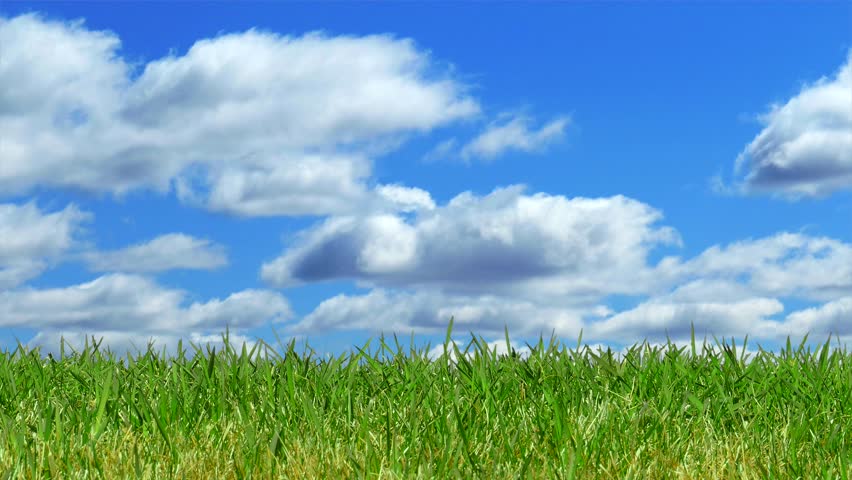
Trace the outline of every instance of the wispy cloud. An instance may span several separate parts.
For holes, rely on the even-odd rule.
[[[455,138],[451,138],[441,142],[425,154],[422,158],[423,161],[429,163],[445,159],[452,158],[458,155],[458,140]]]
[[[423,161],[428,163],[446,159],[452,160],[456,159],[466,162],[470,162],[474,160],[491,161],[510,152],[522,152],[530,154],[541,153],[545,151],[552,145],[561,141],[565,138],[565,131],[571,120],[566,116],[558,117],[542,125],[537,129],[532,127],[533,121],[529,116],[513,114],[502,114],[495,120],[491,122],[476,136],[461,146],[458,138],[450,138],[439,143],[422,157]]]
[[[531,120],[525,116],[507,116],[507,118],[493,122],[480,134],[461,148],[460,153],[461,157],[466,160],[476,159],[491,160],[510,151],[533,152],[540,152],[550,145],[563,139],[565,130],[569,123],[568,117],[559,117],[541,126],[537,130],[531,127]]]
[[[200,269],[209,270],[224,267],[228,262],[224,246],[215,244],[209,240],[196,238],[180,233],[162,235],[147,242],[112,251],[86,252],[83,257],[91,270],[101,272],[147,273],[179,269]]]

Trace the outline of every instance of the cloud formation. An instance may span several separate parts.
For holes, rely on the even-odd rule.
[[[305,241],[266,267],[317,275],[314,281],[327,277],[348,276],[375,287],[364,295],[338,295],[325,301],[290,328],[297,333],[339,330],[442,332],[451,316],[459,328],[498,337],[505,326],[517,335],[537,335],[554,331],[563,338],[576,338],[581,329],[589,341],[633,343],[644,340],[663,341],[667,336],[679,342],[689,338],[692,324],[699,336],[746,336],[774,340],[810,333],[817,338],[833,333],[852,337],[840,322],[851,320],[848,298],[852,288],[852,245],[834,239],[788,233],[714,246],[687,260],[669,255],[653,265],[646,256],[653,244],[635,243],[636,232],[626,228],[607,230],[605,235],[596,237],[594,228],[573,228],[555,208],[549,210],[556,224],[586,239],[567,243],[565,238],[527,238],[538,250],[510,234],[513,216],[500,209],[498,217],[508,222],[501,228],[480,204],[480,227],[490,226],[489,232],[502,232],[502,250],[495,250],[486,237],[469,225],[449,222],[452,227],[433,237],[421,235],[420,219],[409,225],[413,240],[390,229],[371,229],[366,222],[357,232],[326,225],[305,236]],[[410,253],[409,260],[377,273],[360,268],[355,260],[369,242],[370,235],[383,235],[417,247],[409,252],[435,252],[435,245],[446,241],[446,251],[458,254],[418,260],[420,253]],[[570,264],[569,272],[527,270],[529,278],[517,277],[518,269],[505,269],[513,275],[476,268],[474,252],[497,252],[494,256],[539,266],[542,253],[554,251],[560,242],[559,259],[604,258],[600,264],[579,262]],[[787,313],[784,303],[789,300],[816,302],[821,306]],[[646,234],[660,242],[676,238],[673,233],[645,225]],[[608,300],[615,294],[634,300],[613,311]],[[616,214],[589,216],[624,227]],[[468,249],[460,247],[465,244],[446,232],[468,232]],[[528,219],[518,230],[533,232],[539,227]],[[634,245],[629,248],[607,250],[606,245]],[[428,283],[421,280],[434,270],[445,274],[432,276]],[[448,207],[438,207],[436,215],[449,215]],[[327,252],[340,252],[340,257],[330,258]],[[384,251],[399,251],[386,246]]]
[[[643,303],[633,309],[618,313],[602,321],[589,324],[588,338],[620,342],[628,344],[640,343],[648,338],[661,339],[667,335],[674,339],[682,339],[689,338],[694,324],[696,336],[731,335],[741,338],[746,335],[761,336],[774,333],[775,322],[769,321],[770,317],[783,311],[783,304],[776,299],[762,298],[752,298],[735,302],[700,302],[678,303],[655,300]]]
[[[32,201],[22,205],[10,204],[0,204],[0,290],[15,287],[38,276],[54,262],[59,261],[61,256],[80,243],[78,236],[82,231],[82,224],[92,219],[91,214],[82,211],[74,205],[70,205],[58,212],[45,213]]]
[[[644,292],[648,285],[637,284],[632,278],[650,274],[645,258],[653,248],[679,242],[674,229],[655,225],[662,217],[658,211],[640,202],[620,196],[596,199],[553,196],[545,194],[525,195],[523,185],[497,189],[482,198],[468,192],[460,194],[443,206],[418,211],[412,220],[396,214],[332,217],[317,227],[301,233],[299,242],[279,257],[262,265],[261,277],[271,285],[282,287],[336,279],[351,279],[384,286],[401,287],[427,286],[455,292],[478,293],[516,292],[522,290],[541,292],[557,286],[559,294],[577,296]]]
[[[509,151],[538,152],[550,145],[564,138],[564,132],[570,121],[567,117],[559,117],[543,125],[537,130],[530,128],[531,120],[525,116],[507,116],[508,120],[504,119],[493,122],[480,134],[461,148],[460,153],[463,160],[477,159],[491,160]]]
[[[738,158],[736,164],[736,172],[744,174],[743,186],[746,191],[754,192],[765,191],[778,193],[793,197],[812,196],[823,196],[835,191],[852,189],[852,51],[846,61],[832,78],[823,78],[805,87],[795,96],[782,105],[775,105],[760,118],[765,127],[745,148]]]
[[[852,244],[825,237],[815,237],[797,233],[781,233],[763,238],[734,242],[726,246],[712,246],[694,258],[684,262],[673,259],[663,264],[661,268],[663,274],[680,282],[673,295],[683,298],[712,298],[717,301],[738,300],[746,296],[790,297],[816,301],[835,299],[852,291]],[[717,297],[713,290],[722,294]]]
[[[364,182],[371,173],[370,157],[392,149],[402,138],[476,114],[480,108],[461,85],[435,68],[427,52],[419,50],[412,41],[385,35],[331,37],[315,32],[297,38],[252,30],[197,41],[185,54],[168,56],[145,63],[136,75],[133,67],[120,54],[120,38],[110,32],[88,30],[82,22],[58,22],[31,15],[0,19],[0,43],[7,46],[0,69],[0,109],[8,113],[0,118],[0,128],[4,133],[4,163],[0,173],[0,192],[22,195],[39,186],[70,188],[121,195],[137,189],[152,189],[164,194],[174,188],[180,200],[216,211],[246,216],[287,215],[321,215],[351,211],[361,203],[374,201]]]
[[[431,162],[443,159],[459,159],[468,163],[474,160],[491,161],[509,152],[540,153],[552,145],[564,139],[566,129],[571,120],[566,116],[558,117],[543,125],[537,130],[532,127],[532,119],[526,115],[508,114],[502,114],[495,120],[489,123],[481,133],[463,145],[459,145],[459,139],[451,138],[441,142],[423,156],[423,161]]]
[[[210,270],[223,267],[228,263],[224,247],[208,240],[195,238],[181,233],[172,233],[159,236],[147,242],[112,251],[87,252],[83,257],[92,271],[103,272],[148,273],[179,269],[199,269]]]
[[[786,323],[781,330],[780,334],[795,335],[804,332],[817,332],[823,334],[831,333],[852,339],[852,296],[846,296],[819,306],[802,310],[789,315]]]
[[[81,284],[60,288],[39,289],[25,288],[0,292],[0,326],[36,328],[45,330],[91,332],[99,331],[132,332],[140,335],[151,334],[174,334],[208,330],[218,333],[228,326],[232,328],[249,328],[285,320],[293,316],[288,303],[279,293],[263,290],[246,290],[232,294],[224,299],[213,299],[203,303],[195,302],[186,307],[182,306],[186,295],[185,291],[163,288],[148,278],[130,274],[109,274]]]
[[[453,317],[456,331],[471,331],[484,335],[500,335],[507,326],[512,333],[537,333],[543,330],[549,332],[554,329],[562,335],[575,336],[580,332],[583,317],[601,316],[609,312],[602,306],[584,309],[560,308],[556,306],[543,306],[527,300],[495,295],[458,295],[421,289],[411,292],[374,289],[363,295],[338,295],[324,301],[311,313],[289,328],[292,333],[304,333],[335,330],[359,330],[395,332],[435,333],[445,331],[449,318]]]
[[[693,322],[700,332],[771,337],[806,333],[852,335],[852,245],[835,239],[788,233],[714,246],[690,259],[671,256],[652,262],[656,250],[680,244],[676,230],[661,224],[661,211],[627,197],[578,198],[527,192],[515,185],[480,196],[466,191],[441,206],[423,189],[395,184],[371,186],[372,159],[398,148],[407,138],[478,114],[480,106],[449,73],[438,71],[428,53],[409,40],[386,35],[332,36],[316,33],[295,37],[254,30],[199,40],[187,51],[155,59],[136,68],[121,56],[121,41],[114,33],[90,30],[81,22],[54,22],[34,14],[0,20],[0,45],[6,46],[0,68],[0,129],[3,133],[0,193],[21,196],[45,186],[121,195],[144,188],[175,195],[185,204],[238,216],[331,215],[324,222],[303,232],[279,257],[262,265],[261,278],[277,288],[344,279],[372,289],[364,295],[336,295],[290,327],[296,333],[357,329],[442,333],[451,315],[459,328],[486,334],[556,332],[567,339],[580,333],[600,341],[684,338]],[[34,343],[55,342],[60,334],[79,342],[84,332],[106,337],[109,344],[126,345],[133,339],[157,338],[171,346],[183,334],[205,342],[225,327],[249,328],[293,318],[288,302],[277,292],[247,289],[224,298],[186,304],[186,292],[162,287],[149,278],[133,274],[179,269],[214,269],[228,264],[223,246],[176,232],[115,251],[85,253],[81,256],[95,272],[115,272],[78,285],[46,289],[20,287],[79,246],[80,225],[92,217],[73,206],[48,214],[31,204],[0,204],[0,326],[40,328]],[[852,54],[833,77],[820,79],[761,117],[765,127],[738,157],[737,168],[746,191],[771,191],[793,196],[817,196],[852,187]],[[529,117],[506,114],[465,145],[453,138],[437,146],[433,154],[488,161],[510,152],[539,152],[563,138],[570,119],[562,116],[536,127]],[[816,305],[788,313],[788,300],[804,301]]]

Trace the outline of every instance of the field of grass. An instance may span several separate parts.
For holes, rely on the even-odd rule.
[[[447,341],[448,354],[431,361],[425,350],[408,351],[383,338],[339,357],[321,359],[291,343],[274,349],[265,344],[253,351],[182,349],[170,358],[151,349],[134,357],[119,358],[91,343],[84,350],[46,359],[37,351],[23,348],[0,354],[0,479],[39,478],[183,478],[188,479],[317,478],[849,478],[852,471],[852,355],[829,344],[815,351],[789,344],[777,354],[760,351],[748,359],[735,345],[717,341],[685,347],[636,345],[622,357],[606,351],[564,347],[553,339],[533,345],[530,356],[498,355],[474,336],[465,350]]]

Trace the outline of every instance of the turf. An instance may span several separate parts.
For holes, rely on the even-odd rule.
[[[406,350],[384,337],[336,358],[318,358],[308,347],[298,352],[293,341],[276,349],[262,342],[250,351],[226,346],[224,350],[179,347],[171,358],[149,347],[145,353],[119,358],[93,341],[82,350],[48,358],[19,344],[17,350],[0,353],[0,478],[178,478],[183,479],[314,478],[850,478],[852,470],[852,355],[828,342],[814,351],[789,344],[776,353],[759,350],[751,356],[726,341],[683,346],[638,344],[622,355],[539,340],[528,355],[498,355],[476,336],[463,350],[448,340],[444,355],[431,360],[425,350]]]

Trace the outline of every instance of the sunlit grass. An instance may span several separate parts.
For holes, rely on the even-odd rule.
[[[23,346],[0,355],[0,478],[476,478],[848,478],[852,472],[852,355],[827,343],[816,351],[789,344],[777,354],[760,350],[750,358],[734,345],[717,341],[688,347],[636,345],[621,357],[609,351],[565,347],[554,339],[531,346],[530,356],[496,354],[478,337],[460,352],[447,333],[446,354],[434,360],[423,350],[407,350],[383,338],[335,358],[317,358],[309,348],[297,353],[294,342],[274,348],[262,342],[253,349],[236,351],[226,340],[223,351],[180,348],[170,359],[150,348],[143,354],[120,359],[94,342],[81,351],[47,359]]]

